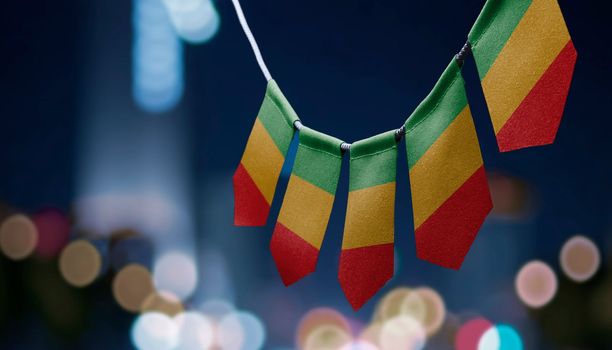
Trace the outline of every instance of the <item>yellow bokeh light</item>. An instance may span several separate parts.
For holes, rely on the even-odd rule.
[[[302,348],[304,350],[338,350],[352,342],[352,337],[347,330],[335,325],[323,325],[316,328],[308,335]]]
[[[435,290],[425,287],[415,289],[415,294],[417,294],[424,307],[423,317],[417,320],[421,322],[428,336],[431,336],[437,332],[445,321],[446,311],[443,299]]]
[[[406,315],[423,324],[427,316],[428,311],[425,302],[418,289],[415,289],[406,294],[402,300],[399,306],[399,311],[394,317]]]
[[[21,260],[26,258],[33,252],[36,247],[38,239],[38,232],[35,225],[26,215],[17,214],[6,218],[0,227],[0,248],[5,255],[11,259],[16,260]]]
[[[376,307],[373,318],[373,322],[381,322],[392,318],[401,314],[402,312],[402,305],[407,297],[408,299],[412,294],[412,289],[405,287],[401,287],[392,290],[385,295],[380,301]]]
[[[85,240],[78,240],[71,243],[65,247],[60,256],[59,263],[59,269],[64,279],[70,284],[77,287],[83,287],[89,285],[96,279],[100,272],[102,267],[102,257],[96,248],[89,242]]]
[[[137,264],[130,264],[123,268],[114,278],[112,288],[114,297],[119,305],[125,309],[132,312],[139,312],[147,298],[155,291],[151,275],[148,269],[141,265]]]
[[[142,303],[141,312],[159,312],[165,314],[169,316],[174,316],[184,311],[184,307],[179,298],[172,294],[168,292],[153,292],[146,297]]]
[[[315,330],[323,326],[332,326],[337,327],[343,330],[347,333],[350,333],[350,327],[346,319],[336,310],[329,308],[316,308],[307,313],[301,320],[298,326],[296,343],[299,349],[304,348],[307,339]]]

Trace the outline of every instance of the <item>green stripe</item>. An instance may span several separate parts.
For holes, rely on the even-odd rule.
[[[342,154],[340,146],[343,141],[316,131],[304,126],[299,132],[299,144],[293,169],[293,173],[303,179],[333,195],[335,195],[341,168],[342,160]]]
[[[353,191],[386,183],[395,182],[396,175],[397,151],[397,143],[395,137],[395,130],[353,143],[350,150],[351,155],[350,166],[349,191]]]
[[[532,0],[488,0],[470,32],[468,38],[471,43],[481,80],[485,77],[490,68],[509,39],[532,2]]]
[[[288,149],[294,133],[293,123],[299,119],[297,115],[283,94],[274,80],[270,80],[268,83],[265,97],[259,112],[258,117],[283,155],[285,155]]]
[[[416,163],[434,143],[465,107],[468,104],[464,85],[464,81],[461,75],[461,69],[453,59],[444,72],[428,96],[420,104],[406,122],[406,143],[409,168],[412,168]]]

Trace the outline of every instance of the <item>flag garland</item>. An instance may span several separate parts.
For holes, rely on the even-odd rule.
[[[492,206],[478,140],[471,114],[459,65],[453,59],[431,92],[408,119],[406,123],[406,144],[412,200],[417,256],[421,259],[449,268],[459,269],[480,227]]]
[[[351,305],[357,310],[381,288],[393,276],[394,252],[394,219],[397,149],[395,130],[353,143],[351,147],[349,189],[347,209],[338,277],[342,288]]]
[[[271,239],[270,248],[278,270],[285,285],[291,285],[308,274],[314,272],[334,201],[341,168],[342,156],[341,147],[342,141],[305,127],[299,131],[299,143],[294,165],[276,225]]]
[[[235,224],[241,226],[262,226],[266,224],[279,175],[295,130],[299,130],[299,142],[294,167],[269,247],[284,283],[290,285],[315,270],[319,252],[333,205],[343,154],[350,151],[349,195],[338,278],[345,295],[356,311],[393,276],[394,252],[394,219],[397,143],[405,135],[410,178],[417,252],[419,258],[454,270],[460,267],[492,205],[478,139],[466,95],[461,69],[466,55],[473,53],[499,147],[501,152],[553,143],[563,112],[572,78],[577,54],[556,0],[488,0],[469,34],[467,43],[445,70],[438,82],[401,128],[350,144],[303,126],[271,76],[246,21],[238,0],[232,0],[243,28],[268,83],[266,94],[239,166],[234,176]]]
[[[300,120],[274,80],[269,80],[264,100],[257,116],[240,163],[233,177],[234,197],[234,224],[238,226],[262,226],[266,224],[271,204],[274,197],[276,187],[294,131],[294,122]]]
[[[471,44],[499,147],[502,152],[528,147],[549,144],[554,141],[561,119],[572,78],[577,55],[560,9],[556,0],[488,0],[468,37]]]

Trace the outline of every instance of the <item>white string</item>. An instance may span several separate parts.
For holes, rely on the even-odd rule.
[[[240,4],[238,0],[232,0],[235,9],[239,20],[243,30],[249,41],[258,63],[262,72],[267,80],[268,81],[272,80],[271,75],[264,61],[259,48],[247,22]]]

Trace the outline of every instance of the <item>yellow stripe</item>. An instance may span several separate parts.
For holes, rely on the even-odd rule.
[[[301,178],[292,174],[289,182],[278,219],[278,221],[294,233],[301,237],[315,248],[319,249],[322,243],[334,201],[334,196]]]
[[[483,80],[482,84],[496,134],[503,126],[567,43],[570,37],[561,12],[556,0],[534,0]]]
[[[342,249],[349,249],[382,244],[393,243],[394,239],[394,217],[395,195],[395,182],[384,184],[349,192],[347,211]]]
[[[276,184],[284,162],[284,157],[264,127],[258,117],[254,125],[246,146],[241,162],[246,169],[253,180],[262,193],[269,205],[273,201]]]
[[[465,108],[410,170],[410,178],[414,217],[415,230],[464,183],[482,164],[482,159],[478,141],[470,111],[469,106]]]

